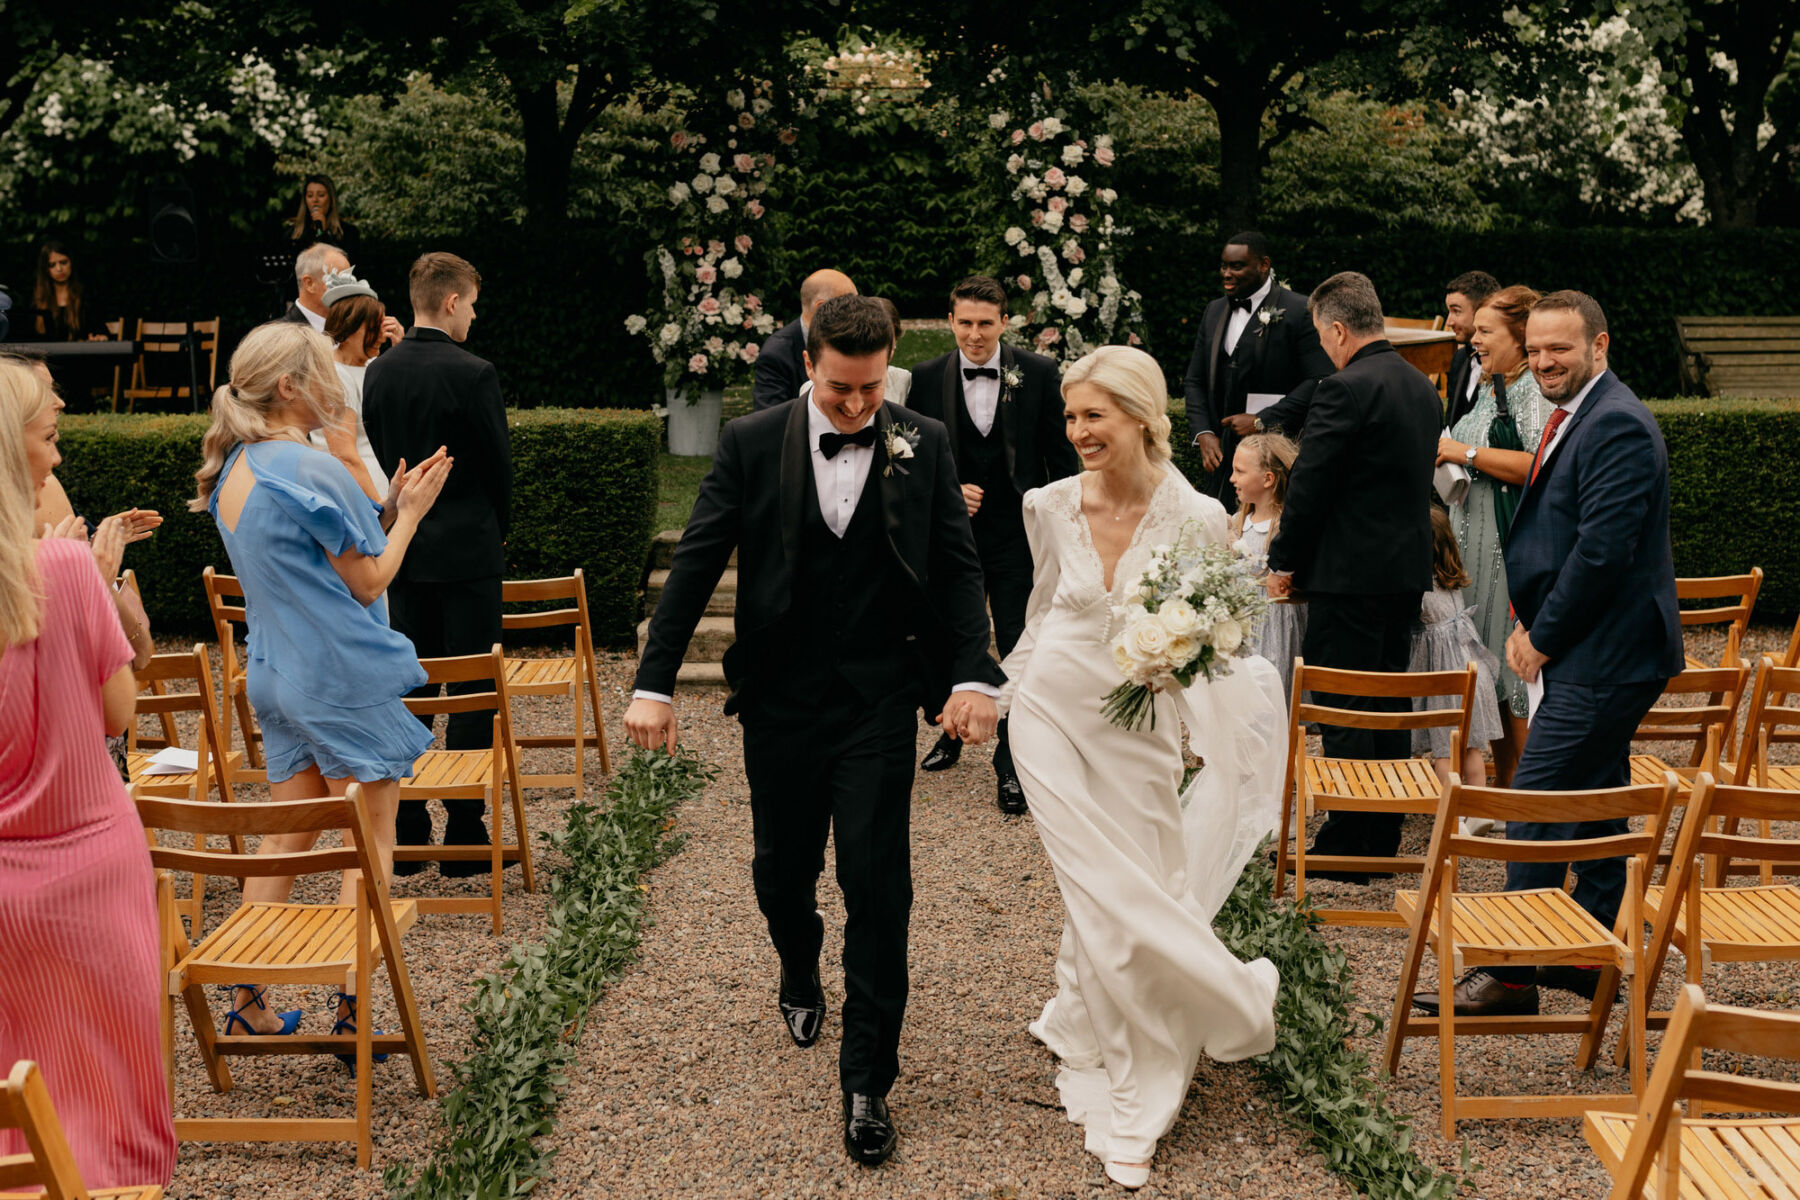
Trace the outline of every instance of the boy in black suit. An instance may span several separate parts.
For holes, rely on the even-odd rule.
[[[407,561],[388,591],[392,626],[410,638],[421,658],[486,653],[501,637],[501,588],[512,488],[510,440],[498,377],[492,364],[461,349],[474,319],[481,278],[471,263],[451,253],[426,253],[415,262],[408,277],[415,322],[402,340],[369,364],[364,385],[364,423],[377,458],[391,475],[402,461],[422,462],[442,446],[458,461],[458,476],[421,524]],[[445,845],[488,845],[481,800],[449,800]],[[491,746],[492,710],[451,715],[445,736],[448,749],[476,749]],[[402,801],[397,819],[397,845],[430,844],[431,820],[422,801]],[[443,876],[469,876],[488,870],[483,861],[441,863]],[[492,690],[491,681],[451,685],[451,692]],[[396,863],[395,874],[415,874],[423,863]]]

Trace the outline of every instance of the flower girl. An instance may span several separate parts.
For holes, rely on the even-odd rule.
[[[1294,442],[1279,433],[1257,433],[1242,440],[1233,458],[1231,481],[1241,503],[1230,522],[1229,535],[1237,549],[1246,554],[1264,556],[1277,531],[1291,468],[1298,453]],[[1291,684],[1294,658],[1299,654],[1306,628],[1306,602],[1296,598],[1284,598],[1271,602],[1252,649],[1277,667],[1285,693],[1291,701]]]
[[[1433,533],[1433,590],[1423,596],[1419,625],[1414,629],[1409,672],[1463,671],[1472,660],[1476,664],[1478,677],[1467,740],[1460,765],[1450,762],[1450,729],[1443,726],[1413,731],[1413,753],[1431,755],[1439,779],[1446,781],[1453,770],[1461,770],[1463,780],[1479,787],[1487,783],[1484,755],[1490,741],[1500,737],[1503,730],[1493,682],[1499,662],[1482,642],[1469,609],[1464,608],[1460,591],[1470,583],[1448,514],[1434,505],[1430,513]],[[1450,697],[1431,697],[1414,702],[1421,708],[1450,707],[1456,702]],[[1464,832],[1485,833],[1485,828]]]

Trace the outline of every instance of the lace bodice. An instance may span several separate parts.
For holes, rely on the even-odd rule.
[[[1195,491],[1178,472],[1168,467],[1115,569],[1111,590],[1105,584],[1104,567],[1081,509],[1081,475],[1066,478],[1027,493],[1023,500],[1023,515],[1035,567],[1025,631],[1003,664],[1009,679],[1001,697],[1003,710],[1026,674],[1033,646],[1046,639],[1103,643],[1113,637],[1113,609],[1122,593],[1143,570],[1154,547],[1175,543],[1187,521],[1195,521],[1204,539],[1222,544],[1227,540],[1227,518],[1222,504]]]

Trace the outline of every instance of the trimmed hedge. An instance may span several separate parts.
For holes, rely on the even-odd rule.
[[[1800,612],[1800,494],[1793,470],[1800,461],[1800,400],[1676,398],[1648,401],[1667,443],[1671,474],[1671,535],[1676,574],[1683,577],[1737,574],[1759,565],[1765,573],[1757,607],[1757,619],[1789,617]],[[1170,415],[1176,467],[1198,486],[1205,478],[1197,452],[1185,448],[1191,439],[1180,399],[1171,399]]]
[[[513,532],[508,545],[508,576],[519,578],[562,575],[579,566],[586,572],[595,641],[620,646],[632,641],[639,607],[638,594],[656,502],[660,421],[650,413],[609,410],[545,409],[509,412],[515,473]],[[60,424],[64,466],[57,472],[77,509],[93,519],[134,505],[161,510],[166,522],[153,538],[128,549],[125,562],[138,576],[148,612],[160,633],[183,630],[211,637],[200,573],[207,564],[229,573],[229,563],[210,517],[187,512],[207,419],[200,415],[148,416],[65,416]]]

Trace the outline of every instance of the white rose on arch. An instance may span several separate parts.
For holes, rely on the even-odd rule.
[[[640,315],[634,314],[625,319],[625,326],[629,334],[634,335],[642,333],[647,326],[647,319]]]
[[[678,182],[669,189],[668,194],[671,202],[675,204],[682,204],[689,200],[692,194],[687,184]]]
[[[1045,117],[1041,123],[1044,135],[1055,135],[1064,131],[1063,123],[1057,117]]]
[[[719,265],[719,271],[726,279],[734,279],[741,276],[743,269],[741,262],[738,258],[732,257],[723,260]]]
[[[714,195],[707,198],[706,207],[709,212],[716,215],[724,213],[729,208],[727,201],[720,196]]]
[[[717,153],[709,152],[702,155],[699,161],[700,170],[705,173],[715,175],[719,173],[721,165],[721,158]]]
[[[724,196],[734,193],[737,189],[736,181],[730,175],[720,175],[715,181],[715,195]]]
[[[1011,226],[1004,232],[1004,239],[1007,245],[1016,246],[1025,240],[1026,235],[1024,230],[1016,226]]]
[[[699,194],[707,194],[712,190],[714,181],[709,174],[702,173],[697,175],[691,182],[692,191]]]

